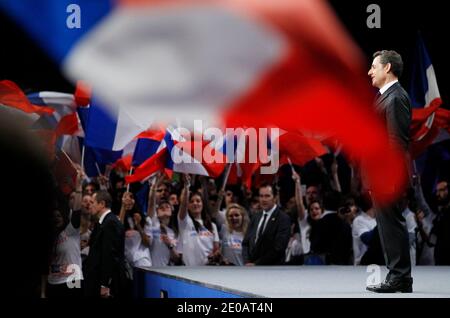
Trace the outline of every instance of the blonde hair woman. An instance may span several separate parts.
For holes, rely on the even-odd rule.
[[[235,265],[240,266],[244,265],[242,254],[242,242],[245,236],[249,221],[246,210],[238,204],[234,203],[228,205],[225,216],[226,216],[226,221],[225,226],[222,227],[221,234],[222,263],[229,265]]]

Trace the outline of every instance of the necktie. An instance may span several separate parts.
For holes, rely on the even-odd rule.
[[[264,231],[264,228],[265,224],[268,214],[264,213],[263,220],[259,229],[256,240],[258,241],[259,239],[262,235]]]

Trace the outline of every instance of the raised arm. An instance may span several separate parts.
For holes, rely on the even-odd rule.
[[[164,174],[160,173],[159,173],[156,178],[156,182],[154,178],[150,184],[149,195],[148,202],[147,215],[151,218],[153,218],[155,214],[156,210],[156,191],[159,185],[163,182],[164,178]]]
[[[124,201],[129,192],[124,192],[123,196],[122,197],[121,203],[121,207],[119,215],[119,220],[120,220],[122,224],[124,224],[126,212]]]
[[[180,220],[184,220],[186,217],[187,213],[187,209],[189,197],[190,177],[188,174],[183,174],[184,185],[181,193],[180,200],[179,212],[178,215]]]
[[[305,216],[305,210],[306,210],[303,203],[303,195],[301,187],[301,179],[299,174],[294,170],[292,170],[292,177],[295,183],[295,198],[298,216],[299,219],[303,220]]]
[[[342,192],[342,188],[339,180],[338,173],[338,166],[337,162],[336,157],[334,157],[333,162],[331,166],[332,180],[335,190],[339,192]]]

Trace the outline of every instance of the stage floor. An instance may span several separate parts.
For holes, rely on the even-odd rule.
[[[298,298],[364,298],[385,297],[394,298],[413,297],[436,298],[444,297],[450,299],[450,267],[432,267],[418,266],[413,268],[414,294],[375,294],[365,290],[367,280],[374,272],[367,272],[367,267],[362,266],[262,266],[260,267],[178,267],[152,268],[144,271],[184,282],[235,294],[245,297]],[[387,270],[381,266],[381,280],[385,277]]]

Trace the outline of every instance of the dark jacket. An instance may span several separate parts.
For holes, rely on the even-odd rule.
[[[97,223],[91,235],[89,255],[84,264],[85,286],[85,295],[93,297],[99,297],[100,293],[100,286],[110,287],[110,294],[114,297],[128,296],[129,290],[128,291],[129,283],[126,272],[124,253],[125,230],[122,224],[114,213],[108,213],[101,224]]]
[[[272,214],[269,220],[266,221],[267,223],[266,227],[261,237],[255,243],[258,225],[264,213],[260,212],[254,216],[250,223],[245,237],[242,244],[243,246],[243,255],[244,263],[250,262],[259,265],[278,265],[284,262],[286,248],[289,241],[291,224],[289,216],[278,207],[277,207]]]
[[[337,213],[331,213],[324,216],[312,225],[310,237],[311,245],[311,252],[315,254],[325,254],[326,264],[345,265],[350,264],[352,249],[352,237],[350,224],[348,224],[339,217]]]
[[[377,98],[376,102],[376,108],[385,120],[390,140],[396,142],[404,151],[408,151],[410,139],[410,126],[412,115],[411,104],[408,95],[399,82],[398,82],[387,88],[389,89]]]

